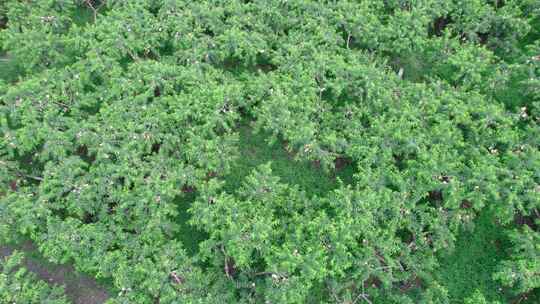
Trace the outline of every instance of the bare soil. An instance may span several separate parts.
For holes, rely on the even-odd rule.
[[[66,296],[75,304],[103,304],[110,296],[105,287],[102,286],[91,277],[77,272],[71,265],[58,265],[35,259],[27,256],[34,255],[37,250],[31,242],[26,242],[18,246],[10,246],[0,245],[0,259],[10,255],[15,249],[25,253],[27,257],[24,262],[24,267],[29,271],[35,273],[38,278],[52,285],[59,285],[64,287]]]

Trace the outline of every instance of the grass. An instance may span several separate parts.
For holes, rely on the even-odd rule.
[[[73,10],[72,15],[72,19],[74,23],[81,27],[93,22],[94,20],[94,15],[91,9],[83,5],[79,5]]]
[[[188,210],[193,202],[197,197],[198,193],[195,191],[190,193],[187,193],[182,197],[177,198],[175,202],[178,207],[179,214],[177,218],[177,223],[179,226],[179,232],[175,234],[175,238],[181,242],[189,256],[195,256],[198,251],[199,243],[203,241],[209,237],[205,232],[201,231],[190,225],[188,223],[191,217],[191,215]]]
[[[16,81],[21,73],[20,69],[18,67],[14,62],[15,61],[11,60],[7,54],[0,52],[0,81],[3,81],[7,83],[12,83]]]
[[[335,176],[326,173],[311,162],[294,160],[293,156],[287,152],[279,142],[269,146],[267,140],[270,134],[262,133],[253,133],[252,129],[246,125],[239,126],[240,140],[239,145],[240,153],[240,157],[234,165],[228,177],[226,177],[226,190],[232,193],[241,186],[244,178],[252,172],[257,166],[270,162],[274,174],[280,178],[281,182],[291,185],[298,185],[300,189],[311,195],[323,196],[332,190],[338,187],[339,183],[337,178],[341,179],[344,183],[351,183],[353,179],[354,167],[350,165],[338,172]]]
[[[449,296],[453,303],[463,303],[463,300],[470,296],[477,290],[481,292],[489,302],[496,301],[503,303],[508,303],[510,296],[504,292],[505,289],[496,281],[491,278],[498,263],[507,256],[507,251],[510,245],[504,234],[503,230],[494,222],[494,217],[490,211],[486,210],[476,219],[474,228],[471,232],[465,230],[461,232],[457,240],[455,250],[451,253],[444,254],[440,256],[441,266],[435,275],[439,282],[448,289]]]

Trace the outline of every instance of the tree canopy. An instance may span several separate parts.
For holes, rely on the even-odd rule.
[[[0,240],[7,243],[30,237],[51,262],[73,262],[78,270],[111,279],[119,293],[110,303],[450,303],[446,288],[432,275],[439,263],[438,253],[452,250],[459,230],[470,226],[478,215],[490,209],[512,243],[511,252],[493,275],[515,297],[540,290],[540,4],[534,0],[494,1],[411,1],[296,1],[66,0],[8,0],[1,4],[0,45],[20,72],[15,80],[0,80],[0,183]],[[295,161],[309,161],[331,177],[347,166],[355,173],[350,181],[338,180],[336,188],[316,194],[280,179],[269,162],[252,168],[232,189],[226,186],[233,166],[243,158],[240,127],[247,124],[258,134],[269,134],[269,144],[279,142]],[[179,234],[194,233],[178,220],[180,210],[189,208],[189,226],[203,235],[195,253],[189,253]],[[477,304],[486,300],[477,292],[466,300]]]

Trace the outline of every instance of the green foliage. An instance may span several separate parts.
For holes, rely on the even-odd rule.
[[[514,231],[510,234],[511,240],[514,245],[512,252],[509,258],[501,263],[499,271],[494,274],[495,278],[500,280],[503,284],[514,287],[514,293],[523,293],[534,289],[540,287],[540,235],[524,224],[522,231]]]
[[[20,73],[19,69],[15,64],[10,58],[6,56],[0,55],[0,87],[3,87],[5,82],[7,83],[15,81]]]
[[[507,289],[523,295],[538,289],[538,211],[540,207],[540,46],[538,40],[538,6],[535,1],[185,1],[175,0],[93,1],[68,0],[22,1],[9,0],[0,6],[7,19],[7,28],[0,31],[0,44],[15,72],[6,72],[0,83],[0,183],[0,241],[13,241],[29,236],[51,262],[73,262],[76,269],[112,280],[119,292],[112,303],[438,303],[498,300],[490,290],[492,276]],[[511,239],[509,254],[489,252],[487,226],[480,227],[473,237],[457,235],[480,214],[491,214],[499,230]],[[456,264],[469,262],[478,267],[480,283],[464,288],[464,264],[451,271],[441,252],[451,252],[457,246]],[[458,285],[436,274],[442,269],[463,279]],[[471,261],[464,257],[466,241],[473,241]],[[479,261],[491,257],[498,261]]]
[[[440,252],[440,268],[434,273],[440,283],[447,288],[450,298],[455,299],[461,297],[465,299],[469,298],[475,303],[472,299],[481,303],[477,298],[480,294],[489,303],[498,300],[504,303],[510,301],[511,297],[506,291],[501,283],[491,277],[501,261],[508,257],[507,251],[511,248],[511,244],[507,239],[503,229],[497,223],[493,213],[488,211],[475,220],[473,225],[461,233],[456,242],[456,249],[451,252]]]
[[[475,291],[475,293],[469,297],[468,296],[465,300],[465,304],[484,304],[491,303],[496,304],[500,302],[488,302],[482,293],[478,291]]]
[[[15,251],[12,255],[5,258],[0,261],[0,298],[3,303],[17,303],[40,304],[65,304],[69,303],[63,293],[63,289],[57,286],[50,286],[45,282],[37,279],[33,274],[29,272],[22,266],[23,254]]]
[[[226,183],[224,187],[226,191],[232,193],[240,187],[245,177],[250,174],[252,169],[266,163],[271,162],[272,172],[279,177],[281,181],[289,185],[297,185],[301,189],[312,195],[325,196],[332,190],[336,189],[339,185],[338,179],[347,184],[353,183],[354,166],[350,164],[331,174],[326,173],[320,170],[320,164],[302,159],[295,159],[294,151],[288,151],[285,143],[281,142],[269,143],[270,134],[262,132],[254,133],[252,128],[247,125],[242,125],[238,128],[239,134],[239,152],[241,156],[233,164],[229,175],[225,177]]]

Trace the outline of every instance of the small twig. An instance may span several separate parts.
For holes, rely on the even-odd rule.
[[[259,272],[252,274],[255,276],[259,276],[270,275],[274,274],[279,275],[279,274],[273,272],[269,272],[265,271],[266,272]]]
[[[373,304],[371,300],[369,300],[369,299],[365,293],[360,293],[355,299],[352,304],[356,304],[357,301],[361,298],[370,304]]]
[[[372,269],[375,270],[381,270],[383,271],[388,269],[392,269],[392,266],[381,266],[383,267],[379,267]]]
[[[94,23],[96,22],[97,16],[97,9],[93,6],[92,1],[93,0],[85,0],[85,2],[87,5],[93,12]]]
[[[45,180],[41,177],[35,176],[24,174],[20,172],[19,172],[16,174],[20,177],[23,177],[36,180],[38,181],[42,181]]]
[[[5,161],[0,161],[0,165],[1,164],[5,166],[9,169],[15,172],[15,174],[19,177],[21,177],[35,180],[39,181],[43,181],[44,180],[42,177],[34,176],[26,174],[19,170],[15,168],[8,166],[8,163],[4,162]]]
[[[180,285],[184,283],[185,279],[177,274],[175,271],[172,271],[170,274],[174,280],[176,284]]]
[[[401,271],[405,272],[405,269],[401,262],[402,261],[398,261],[398,265],[400,266]]]
[[[522,302],[524,299],[528,299],[527,298],[528,293],[524,293],[526,294],[521,294],[518,299],[513,302],[514,304],[518,304]]]
[[[384,258],[385,257],[383,257],[376,251],[375,250],[375,255],[380,262],[385,265],[387,264]]]
[[[364,300],[370,304],[372,304],[372,303],[367,296],[368,295],[362,294],[361,295],[361,296]]]
[[[136,62],[138,62],[140,60],[137,54],[132,52],[127,45],[125,45],[125,49],[130,57]]]
[[[57,101],[51,101],[54,103],[62,107],[69,109],[69,106],[67,104]]]
[[[224,271],[226,275],[229,279],[233,280],[234,272],[235,272],[234,265],[234,260],[231,259],[233,258],[229,258],[226,253],[223,245],[220,246],[222,252],[224,255]]]

